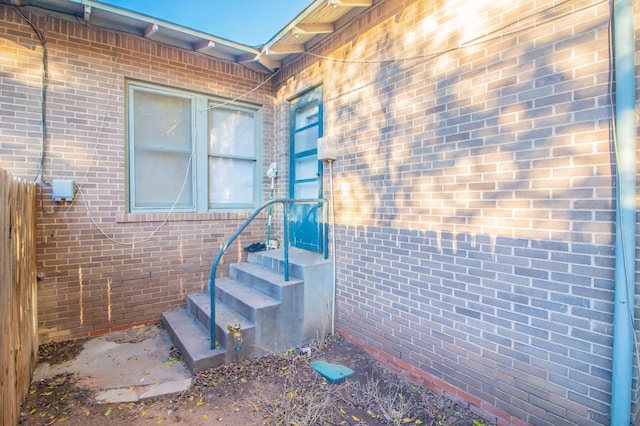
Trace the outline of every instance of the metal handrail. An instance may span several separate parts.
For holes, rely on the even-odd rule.
[[[280,198],[267,201],[255,210],[231,236],[223,245],[219,251],[213,263],[211,271],[209,288],[210,296],[210,307],[211,311],[210,320],[210,349],[215,349],[215,279],[216,271],[219,263],[224,253],[245,228],[250,224],[253,219],[267,207],[276,203],[282,203],[284,208],[283,214],[284,236],[283,247],[284,245],[284,280],[289,282],[289,235],[288,212],[290,205],[295,203],[312,204],[319,203],[323,204],[324,241],[323,242],[325,260],[328,256],[328,200],[323,198],[313,199],[301,199]]]

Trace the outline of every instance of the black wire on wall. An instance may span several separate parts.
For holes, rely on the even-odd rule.
[[[14,7],[17,14],[21,16],[24,21],[28,24],[39,39],[42,50],[41,81],[40,95],[41,99],[41,140],[40,157],[38,170],[33,180],[37,182],[39,177],[41,177],[41,181],[44,181],[44,166],[45,152],[46,130],[46,90],[48,71],[48,58],[46,42],[42,33],[29,18],[26,17],[20,8]]]

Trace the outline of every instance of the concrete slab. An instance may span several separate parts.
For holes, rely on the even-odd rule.
[[[146,392],[142,393],[139,397],[140,399],[144,399],[166,395],[181,393],[190,388],[191,382],[191,378],[182,380],[167,382],[156,385],[151,386]]]
[[[98,391],[114,391],[98,395],[103,401],[124,402],[137,398],[141,392],[147,392],[148,388],[135,390],[136,388],[152,386],[171,393],[175,393],[176,385],[160,386],[165,383],[190,383],[192,375],[184,364],[169,359],[172,344],[166,331],[156,326],[149,326],[143,332],[119,332],[97,337],[86,342],[83,349],[76,358],[66,363],[57,365],[40,364],[36,369],[33,380],[43,380],[59,374],[70,373],[77,376],[82,386]],[[178,393],[185,389],[179,388]],[[158,392],[156,396],[163,394]]]
[[[127,388],[122,389],[110,389],[97,393],[94,399],[99,402],[110,403],[117,403],[138,402],[139,398],[138,394],[135,389]]]

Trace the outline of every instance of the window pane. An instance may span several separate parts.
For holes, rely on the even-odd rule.
[[[319,190],[317,181],[308,182],[296,183],[294,190],[294,198],[303,199],[314,199],[318,198]]]
[[[255,121],[253,112],[226,109],[222,108],[214,108],[209,110],[209,153],[216,155],[227,155],[247,157],[255,157]]]
[[[296,110],[295,118],[295,129],[305,127],[318,122],[318,110],[318,102],[319,101],[315,100],[307,104]]]
[[[210,208],[212,204],[252,204],[254,201],[254,189],[255,161],[210,157],[209,162],[209,198]]]
[[[189,157],[184,155],[164,152],[157,152],[146,150],[136,150],[135,159],[135,207],[139,208],[168,207],[173,206],[180,193],[180,198],[175,207],[194,207],[191,168],[187,169],[189,162]],[[180,191],[186,176],[186,182],[181,195]]]
[[[294,147],[295,153],[298,153],[313,149],[317,149],[318,128],[317,126],[313,126],[295,134]]]
[[[191,98],[134,90],[133,95],[133,169],[131,173],[134,192],[134,208],[170,208],[179,197],[176,207],[194,208],[194,201],[192,171],[190,164],[192,137],[191,114]],[[186,181],[184,188],[180,194],[185,177]]]
[[[318,164],[316,155],[311,155],[300,158],[295,159],[295,176],[296,180],[309,179],[314,179],[318,177]]]
[[[151,149],[191,152],[191,99],[142,91],[134,91],[134,143],[137,148],[145,147]]]

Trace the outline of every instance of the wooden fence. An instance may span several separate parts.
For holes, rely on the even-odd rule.
[[[20,406],[28,392],[33,371],[36,362],[38,345],[37,339],[36,260],[36,195],[37,189],[35,183],[15,178],[4,170],[0,169],[0,331],[0,425],[17,425],[19,417]]]

